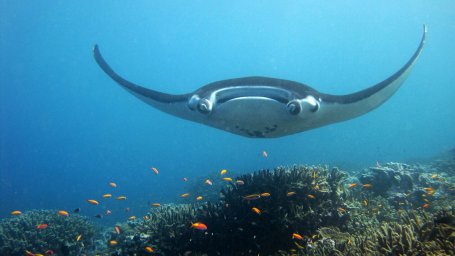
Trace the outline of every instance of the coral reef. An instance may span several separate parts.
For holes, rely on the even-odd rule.
[[[118,242],[109,248],[110,255],[148,255],[147,247],[153,248],[155,255],[349,255],[453,255],[455,238],[454,197],[449,195],[452,185],[450,177],[442,177],[422,165],[411,165],[396,163],[388,163],[381,166],[362,171],[355,176],[350,176],[336,168],[331,168],[320,166],[303,166],[279,167],[273,170],[263,170],[250,174],[237,177],[242,183],[224,183],[217,203],[171,204],[151,209],[143,220],[137,219],[121,225],[122,233],[111,232],[109,239]],[[192,228],[192,223],[204,223],[209,228],[201,230]],[[300,238],[294,237],[293,233],[300,234]]]
[[[302,255],[391,255],[452,255],[455,251],[455,212],[453,211],[442,211],[431,218],[429,214],[412,211],[403,215],[400,222],[384,222],[378,226],[374,225],[368,228],[366,234],[362,235],[345,233],[341,232],[335,227],[330,228],[324,227],[319,230],[320,240],[310,243],[302,251]]]
[[[235,255],[270,254],[293,247],[301,244],[291,239],[293,233],[299,233],[309,236],[321,226],[332,225],[345,226],[349,219],[349,213],[339,214],[337,209],[344,207],[342,183],[345,174],[335,168],[330,170],[326,167],[293,166],[289,168],[279,167],[272,171],[264,170],[248,175],[244,175],[236,178],[243,181],[244,185],[233,184],[221,191],[222,196],[220,202],[216,204],[209,203],[201,205],[169,205],[152,209],[145,220],[138,223],[128,222],[129,228],[124,228],[124,232],[120,234],[113,234],[112,239],[118,241],[118,245],[109,249],[113,255],[130,255],[143,252],[146,245],[154,248],[156,253],[163,255]],[[198,230],[190,228],[193,222],[202,222],[208,226],[207,230]],[[258,211],[252,211],[254,206]]]
[[[58,255],[79,255],[93,250],[94,245],[93,240],[96,230],[95,226],[88,221],[87,218],[76,215],[68,216],[67,217],[58,215],[57,211],[45,210],[32,210],[21,215],[6,219],[1,220],[0,225],[0,255],[6,256],[9,255],[25,255],[26,250],[36,254],[45,254],[49,249]],[[41,224],[47,224],[48,226],[44,228],[37,228]],[[80,240],[76,240],[80,234]]]

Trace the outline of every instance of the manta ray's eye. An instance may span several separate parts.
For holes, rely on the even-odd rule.
[[[299,114],[301,110],[301,108],[300,104],[297,100],[293,100],[289,102],[286,107],[287,109],[290,113],[290,114],[295,115]]]
[[[311,112],[315,112],[319,110],[320,104],[318,100],[314,97],[310,95],[308,96],[302,100],[302,102],[303,108]]]
[[[189,99],[188,103],[188,107],[192,110],[196,110],[196,109],[198,106],[199,100],[200,102],[200,97],[198,95],[194,95]]]
[[[206,114],[210,113],[212,109],[212,104],[209,100],[205,99],[201,99],[199,102],[198,107],[198,109],[201,113]]]

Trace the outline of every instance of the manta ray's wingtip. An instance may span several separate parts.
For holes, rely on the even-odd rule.
[[[94,54],[98,54],[99,52],[99,48],[98,44],[94,44],[93,49]]]
[[[423,30],[422,43],[424,43],[426,39],[427,31],[427,26],[424,22],[423,26]]]

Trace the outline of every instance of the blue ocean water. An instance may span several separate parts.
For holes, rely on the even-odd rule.
[[[136,1],[129,3],[118,1],[78,1],[74,3],[50,1],[12,1],[0,0],[0,218],[7,217],[12,210],[82,208],[82,213],[91,216],[110,208],[113,212],[110,221],[124,220],[126,216],[144,214],[152,202],[173,203],[186,188],[182,178],[201,179],[224,168],[236,173],[244,173],[280,165],[303,164],[326,164],[344,166],[347,170],[370,166],[378,162],[399,161],[430,156],[453,147],[455,139],[454,97],[455,33],[455,5],[453,1],[381,1],[376,3],[361,1],[216,1]],[[384,105],[368,114],[353,120],[278,139],[249,139],[176,118],[153,109],[124,91],[101,71],[92,57],[93,44],[99,44],[106,58],[115,70],[131,81],[153,89],[176,94],[190,92],[210,82],[230,78],[257,75],[300,81],[326,93],[345,94],[363,89],[385,79],[405,64],[418,46],[424,24],[428,25],[428,39],[423,53],[409,78],[400,90]],[[105,193],[128,196],[125,202],[108,202],[96,207],[87,204],[86,199],[98,199]],[[159,168],[160,175],[152,174],[151,166]],[[107,184],[113,180],[119,186],[114,189]],[[266,159],[260,154],[264,149],[269,154]]]

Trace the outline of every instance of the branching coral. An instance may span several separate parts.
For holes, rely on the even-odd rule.
[[[93,239],[96,229],[86,218],[76,215],[66,217],[57,215],[57,211],[43,210],[32,210],[21,215],[6,219],[3,219],[0,223],[0,255],[24,255],[27,250],[36,253],[44,254],[48,249],[59,255],[78,255],[93,249]],[[37,226],[41,224],[47,224],[47,228],[38,229]],[[80,235],[79,242],[76,238]]]
[[[153,209],[149,214],[149,219],[137,224],[132,233],[125,232],[120,235],[112,235],[119,243],[118,247],[110,250],[125,255],[140,252],[146,246],[151,245],[155,247],[155,251],[164,255],[173,255],[184,254],[188,252],[212,255],[245,255],[275,253],[280,250],[297,246],[291,238],[293,232],[308,236],[315,232],[320,226],[331,225],[345,226],[349,219],[349,214],[339,214],[337,209],[344,206],[342,198],[341,182],[344,177],[343,173],[337,169],[329,170],[325,167],[294,166],[289,168],[280,167],[272,171],[265,170],[236,178],[243,181],[243,185],[234,184],[221,191],[222,197],[221,201],[217,204],[166,206]],[[202,222],[208,226],[208,230],[197,230],[191,228],[191,222]],[[252,211],[253,207],[257,208],[256,212]]]

